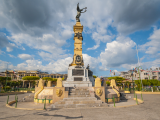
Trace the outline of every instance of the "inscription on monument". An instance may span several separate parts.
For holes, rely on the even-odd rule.
[[[82,78],[80,77],[74,77],[74,81],[82,81]]]
[[[84,76],[84,70],[80,70],[72,69],[72,75],[75,76]]]

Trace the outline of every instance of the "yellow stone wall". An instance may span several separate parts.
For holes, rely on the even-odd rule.
[[[95,87],[101,87],[101,82],[100,78],[96,78],[95,81]]]
[[[65,87],[53,87],[53,102],[51,103],[54,103],[63,99],[64,98],[68,98],[68,91],[65,91]],[[62,95],[61,96],[57,96],[57,92],[56,94],[57,90],[61,90],[62,91]]]
[[[103,103],[104,101],[105,103],[105,87],[94,87],[95,95],[96,93],[97,97],[99,97]],[[100,95],[96,92],[101,91],[101,94]]]
[[[58,78],[57,81],[57,86],[55,87],[62,87],[62,78]]]
[[[47,86],[47,87],[51,87],[51,81],[48,81]]]

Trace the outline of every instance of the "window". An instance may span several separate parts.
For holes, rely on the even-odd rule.
[[[59,76],[56,77],[59,78]]]
[[[51,78],[53,78],[53,75],[51,75]]]
[[[53,77],[56,78],[56,76]]]
[[[146,75],[146,73],[143,74]]]
[[[146,80],[148,80],[147,76],[145,79]]]

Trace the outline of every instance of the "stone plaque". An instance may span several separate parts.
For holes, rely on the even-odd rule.
[[[74,81],[82,81],[82,78],[80,77],[74,77]]]
[[[72,75],[75,76],[84,76],[84,70],[80,70],[72,69]]]

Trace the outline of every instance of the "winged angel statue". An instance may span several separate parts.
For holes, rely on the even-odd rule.
[[[77,10],[76,21],[79,22],[80,22],[80,19],[79,19],[81,15],[81,13],[85,13],[87,11],[87,7],[86,7],[82,9],[79,8],[79,2],[77,5]],[[83,11],[84,10],[86,11]]]

